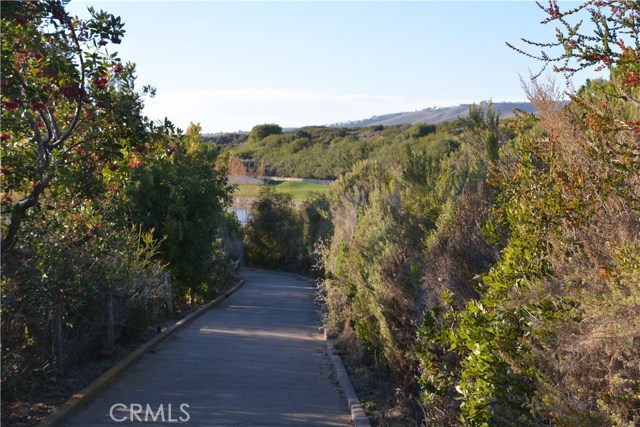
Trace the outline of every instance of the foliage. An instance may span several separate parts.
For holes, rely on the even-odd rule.
[[[261,142],[267,137],[273,135],[277,135],[282,134],[282,129],[279,125],[275,124],[263,124],[254,126],[249,134],[248,139],[248,143],[254,145]]]
[[[332,232],[331,222],[328,216],[329,203],[326,197],[320,193],[312,194],[304,200],[294,204],[291,195],[279,192],[268,186],[264,186],[260,190],[256,199],[251,206],[251,218],[245,229],[245,253],[247,262],[252,265],[270,268],[276,268],[308,274],[316,273],[315,268],[318,260],[316,250],[316,246]]]
[[[639,233],[638,185],[640,160],[637,154],[638,87],[633,78],[640,64],[627,59],[639,52],[637,33],[637,2],[588,2],[569,12],[560,12],[555,2],[547,9],[550,19],[566,23],[566,18],[585,10],[600,30],[592,37],[581,36],[573,26],[558,31],[558,38],[566,47],[565,65],[556,70],[570,73],[598,62],[610,68],[610,81],[591,81],[572,96],[571,103],[564,108],[553,87],[545,87],[534,81],[528,90],[531,101],[537,106],[538,117],[522,116],[515,126],[517,136],[501,150],[493,181],[499,192],[495,210],[484,229],[493,241],[504,244],[499,260],[480,280],[477,297],[462,304],[454,302],[457,294],[443,291],[441,303],[426,311],[423,325],[418,334],[422,397],[429,423],[476,425],[582,425],[636,425],[638,419],[640,372],[636,342],[640,336],[637,322],[627,320],[637,317]],[[628,47],[616,32],[626,28],[631,31],[625,35],[637,45]],[[620,55],[606,46],[615,43],[623,50]],[[566,61],[578,60],[577,67],[568,66]],[[591,56],[596,52],[608,54],[604,58]],[[458,397],[460,405],[451,405]]]
[[[95,212],[79,211],[71,216],[42,213],[33,219],[28,229],[28,234],[16,248],[18,255],[3,258],[2,297],[3,304],[2,339],[3,346],[2,364],[3,400],[28,397],[39,385],[59,379],[64,376],[65,368],[92,359],[98,354],[108,354],[113,351],[108,324],[109,294],[113,296],[113,340],[122,342],[132,339],[151,322],[164,316],[165,288],[162,279],[162,267],[151,258],[157,247],[150,234],[141,234],[135,229],[122,233],[101,222]],[[59,316],[62,326],[62,349],[52,348],[52,331]]]
[[[330,187],[331,215],[335,231],[330,243],[323,248],[323,265],[326,271],[323,291],[328,310],[326,321],[331,331],[349,336],[352,329],[366,351],[393,373],[405,398],[409,399],[413,391],[415,364],[416,326],[422,310],[433,307],[437,300],[437,294],[446,288],[462,294],[464,301],[476,295],[467,283],[476,272],[486,268],[494,258],[493,252],[479,234],[478,219],[487,215],[490,196],[483,183],[487,168],[486,155],[478,156],[473,143],[467,135],[478,135],[484,123],[494,117],[490,107],[478,116],[478,120],[459,121],[456,135],[441,130],[427,136],[422,144],[406,147],[406,153],[399,164],[390,167],[374,161],[359,162],[352,172],[341,177]]]
[[[572,96],[569,104],[558,99],[556,89],[534,82],[527,92],[539,112],[537,116],[525,115],[503,124],[491,110],[473,106],[468,117],[415,141],[399,162],[382,164],[371,160],[356,165],[351,172],[339,178],[329,190],[334,234],[322,250],[326,278],[322,288],[327,306],[326,322],[331,331],[348,335],[353,330],[365,351],[400,377],[398,384],[411,384],[416,373],[425,422],[431,425],[635,425],[638,421],[639,354],[635,344],[640,336],[637,318],[639,223],[638,192],[640,160],[637,154],[638,86],[632,78],[640,65],[623,60],[611,68],[611,81],[591,81]]]
[[[401,160],[398,153],[404,153],[408,150],[449,151],[455,149],[457,124],[437,125],[418,124],[413,126],[403,125],[386,127],[346,128],[310,127],[267,137],[259,144],[249,144],[232,149],[233,155],[244,159],[248,162],[264,161],[267,174],[305,178],[334,179],[352,170],[356,163],[366,159],[375,160],[390,166],[396,164]]]
[[[229,190],[223,178],[224,171],[213,170],[216,148],[200,149],[191,136],[181,137],[169,122],[153,124],[142,114],[144,94],[154,94],[151,88],[136,89],[135,66],[124,63],[106,46],[119,43],[125,32],[119,18],[90,8],[91,18],[83,20],[70,16],[59,1],[11,2],[2,5],[2,128],[1,133],[2,189],[2,367],[3,400],[27,398],[46,383],[61,380],[69,367],[111,352],[165,316],[166,290],[163,279],[165,266],[159,262],[167,248],[156,235],[131,223],[134,201],[128,197],[146,171],[149,175],[157,165],[166,166],[157,175],[197,186],[184,188],[189,197],[199,191],[207,197],[187,199],[190,204],[180,204],[174,191],[167,200],[174,209],[190,208],[197,214],[196,202],[212,208],[220,215]],[[240,251],[232,245],[239,239],[240,227],[225,216],[222,222],[206,216],[193,219],[209,222],[214,232],[206,255],[216,257],[210,273],[229,278]],[[179,227],[181,218],[177,212],[169,226]]]
[[[302,235],[302,228],[293,206],[291,196],[279,193],[269,187],[265,187],[259,191],[257,199],[251,204],[251,217],[245,231],[245,254],[248,264],[270,268],[282,268],[288,266],[297,266],[301,256],[299,243]]]
[[[638,76],[633,70],[639,54],[637,48],[640,43],[640,20],[638,3],[632,0],[613,1],[609,0],[589,0],[567,10],[561,10],[556,1],[549,0],[548,6],[537,3],[541,10],[547,15],[542,24],[556,23],[556,42],[540,42],[522,39],[524,43],[532,48],[540,48],[540,53],[533,54],[520,49],[509,43],[507,45],[521,54],[534,58],[544,63],[545,68],[553,63],[553,70],[570,76],[581,70],[592,67],[600,70],[618,67],[625,68],[628,64],[631,79],[637,82]],[[583,14],[588,14],[593,29],[589,34],[583,31]]]
[[[305,198],[297,208],[298,214],[301,219],[302,229],[302,237],[301,241],[302,255],[301,271],[309,273],[320,274],[323,272],[318,270],[320,259],[319,246],[331,236],[333,232],[333,227],[330,216],[330,205],[329,201],[325,195],[321,193],[310,193],[309,197]]]
[[[61,3],[54,1],[40,2],[11,2],[3,6],[2,23],[2,123],[3,203],[2,244],[4,251],[10,250],[18,239],[22,222],[30,209],[37,205],[45,190],[55,182],[67,190],[89,198],[99,185],[94,173],[105,167],[119,164],[124,153],[143,142],[147,126],[140,113],[142,108],[141,94],[134,89],[134,68],[132,64],[123,65],[115,53],[109,53],[106,46],[110,43],[119,44],[124,32],[120,19],[106,13],[91,10],[92,17],[85,21],[69,16]],[[152,91],[146,87],[143,93]]]
[[[411,137],[418,138],[423,137],[428,135],[428,134],[436,132],[436,126],[434,125],[421,123],[417,123],[409,129],[409,133]]]
[[[134,222],[142,225],[143,229],[152,231],[160,244],[161,259],[167,264],[178,284],[178,293],[183,297],[190,296],[191,300],[210,297],[214,291],[213,286],[218,283],[213,274],[215,262],[212,253],[217,237],[217,232],[223,218],[223,211],[229,200],[230,188],[227,183],[225,171],[214,169],[217,157],[216,149],[198,142],[199,126],[192,125],[186,136],[173,142],[170,154],[163,152],[147,160],[133,172],[128,194],[131,201],[131,215]]]

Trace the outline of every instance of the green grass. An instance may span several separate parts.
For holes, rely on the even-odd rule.
[[[301,201],[306,199],[314,192],[324,193],[328,186],[326,185],[302,182],[284,181],[271,181],[267,180],[265,184],[275,189],[276,191],[287,194],[291,194],[294,201]],[[238,197],[257,197],[260,189],[264,185],[246,184],[239,184],[235,194]]]

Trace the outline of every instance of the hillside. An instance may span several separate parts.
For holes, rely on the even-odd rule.
[[[428,108],[420,111],[392,113],[361,120],[334,124],[335,127],[357,127],[381,125],[388,126],[402,124],[428,123],[433,124],[449,122],[468,115],[470,104],[462,104],[457,106],[436,108]],[[493,110],[500,113],[501,118],[508,118],[514,116],[514,110],[521,110],[530,113],[535,112],[535,108],[531,103],[525,102],[516,103],[512,102],[492,103]],[[486,104],[485,101],[480,104]]]
[[[263,161],[267,175],[323,179],[335,179],[351,170],[358,162],[366,159],[374,160],[390,167],[400,161],[411,152],[429,152],[438,157],[457,149],[461,143],[460,136],[472,123],[465,119],[458,119],[451,122],[436,125],[420,123],[384,126],[380,125],[357,127],[309,127],[267,136],[256,141],[229,148],[232,156],[250,168]],[[506,137],[510,135],[508,126],[501,130]]]

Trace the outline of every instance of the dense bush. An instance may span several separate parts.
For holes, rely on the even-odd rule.
[[[403,125],[386,127],[375,127],[346,129],[341,128],[310,127],[295,131],[269,135],[261,140],[260,144],[249,144],[232,149],[233,155],[246,160],[264,161],[268,174],[307,178],[332,179],[349,172],[357,162],[367,159],[380,161],[385,164],[392,164],[398,161],[398,153],[403,153],[409,148],[414,150],[433,146],[430,150],[446,150],[455,149],[450,145],[455,143],[458,130],[455,125],[433,125],[419,124],[414,126]]]
[[[256,200],[252,203],[250,213],[251,218],[245,229],[245,259],[249,265],[280,269],[309,274],[317,274],[316,266],[318,261],[316,246],[331,233],[331,223],[328,217],[328,201],[323,195],[317,194],[295,206],[290,195],[276,192],[273,188],[265,187],[260,192]]]
[[[501,151],[493,181],[499,192],[495,210],[485,228],[487,236],[504,245],[498,261],[477,285],[478,297],[462,305],[452,302],[453,293],[446,293],[442,303],[428,311],[418,337],[423,399],[429,422],[478,426],[496,425],[629,426],[640,422],[640,368],[637,342],[640,337],[638,318],[640,236],[638,131],[639,67],[638,44],[628,49],[615,32],[628,27],[639,28],[629,16],[637,16],[638,4],[624,2],[605,13],[604,4],[585,4],[595,24],[601,26],[600,41],[606,44],[616,39],[621,53],[582,46],[586,39],[574,33],[558,34],[569,56],[578,45],[581,64],[602,63],[610,67],[610,81],[591,81],[572,96],[568,106],[557,98],[557,90],[534,83],[528,92],[539,113],[537,117],[522,116],[516,125],[517,136]],[[553,6],[547,10],[551,20],[564,21],[579,9],[564,14]]]
[[[638,154],[640,69],[636,2],[622,2],[614,6],[604,2],[590,2],[566,13],[553,4],[547,10],[549,22],[559,20],[563,25],[570,16],[585,10],[600,30],[596,37],[586,38],[573,30],[557,33],[569,61],[575,60],[579,67],[596,63],[609,68],[610,81],[591,81],[572,95],[570,104],[562,101],[555,88],[533,83],[528,92],[539,113],[501,124],[491,111],[472,106],[468,118],[440,127],[435,134],[419,139],[421,150],[409,149],[396,169],[369,160],[335,182],[330,196],[334,235],[323,251],[328,326],[347,338],[354,334],[368,353],[396,374],[411,400],[412,376],[418,374],[420,413],[427,425],[632,426],[640,421],[639,309],[640,257],[640,158]],[[559,70],[570,73],[573,68],[565,63]]]
[[[282,129],[279,125],[275,124],[263,124],[254,126],[248,136],[248,144],[255,144],[259,143],[269,136],[274,135],[278,135],[282,133]]]
[[[428,134],[436,132],[436,126],[434,125],[421,123],[417,123],[409,129],[409,135],[415,138],[420,138],[428,135]]]
[[[73,218],[41,216],[31,219],[28,229],[29,243],[21,242],[14,252],[3,257],[2,299],[3,303],[2,336],[3,341],[2,366],[3,400],[27,397],[42,384],[60,379],[69,367],[95,358],[97,354],[111,354],[117,342],[124,342],[135,337],[151,322],[165,317],[165,290],[162,267],[151,258],[156,248],[150,235],[140,234],[136,228],[123,233],[99,222],[99,218],[78,212]]]
[[[367,352],[391,371],[404,397],[409,400],[414,391],[416,329],[424,309],[436,305],[441,292],[449,289],[459,294],[461,303],[477,295],[468,283],[476,272],[486,270],[496,253],[480,235],[480,220],[489,210],[491,195],[484,182],[487,166],[461,131],[457,135],[448,134],[432,134],[413,149],[408,148],[400,164],[387,165],[374,161],[367,161],[356,165],[352,172],[338,179],[330,188],[331,216],[335,230],[330,243],[323,248],[323,260],[326,279],[322,287],[328,308],[326,324],[333,332],[349,336],[353,331]],[[475,135],[491,120],[492,113],[489,109],[475,121],[458,122],[460,127]]]
[[[217,154],[215,149],[198,141],[199,127],[193,124],[184,138],[177,138],[172,142],[171,153],[160,152],[134,170],[128,192],[132,221],[153,233],[160,246],[161,259],[168,267],[176,282],[176,297],[179,302],[188,300],[192,303],[212,297],[216,293],[215,286],[223,283],[227,277],[219,278],[214,275],[214,267],[223,260],[214,258],[219,228],[226,216],[222,214],[228,203],[231,187],[227,185],[225,170],[215,170]]]
[[[301,219],[302,231],[301,248],[302,246],[302,258],[300,269],[303,272],[315,275],[321,275],[319,247],[330,237],[333,231],[333,226],[329,215],[330,205],[329,201],[325,195],[321,194],[315,194],[301,202],[297,207],[298,214]]]

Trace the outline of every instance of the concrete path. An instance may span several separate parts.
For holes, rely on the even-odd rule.
[[[338,387],[319,327],[312,286],[302,280],[277,273],[246,271],[241,275],[247,283],[228,299],[158,346],[154,352],[146,355],[84,409],[73,417],[64,425],[83,427],[118,425],[231,426],[350,426],[351,422],[344,399]]]

